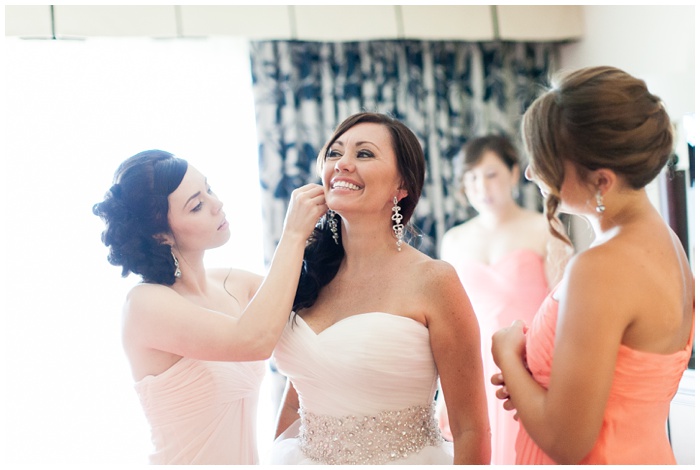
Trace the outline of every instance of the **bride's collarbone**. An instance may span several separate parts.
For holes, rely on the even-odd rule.
[[[324,289],[344,291],[342,290],[348,290],[352,291],[357,288],[368,289],[382,289],[386,290],[388,286],[397,287],[417,278],[421,273],[424,266],[416,263],[398,263],[384,264],[380,263],[373,267],[364,269],[348,271],[344,270],[339,271],[331,281]]]
[[[421,318],[417,307],[419,303],[412,296],[401,294],[383,284],[378,288],[358,289],[353,292],[347,291],[341,295],[339,292],[326,291],[326,295],[320,296],[315,305],[301,314],[306,321],[320,327],[326,327],[350,317],[370,313],[384,313],[413,318]]]

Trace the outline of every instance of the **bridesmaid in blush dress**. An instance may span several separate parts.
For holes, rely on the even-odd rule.
[[[495,333],[492,343],[493,358],[502,372],[491,378],[506,409],[515,409],[521,426],[516,445],[516,464],[675,464],[666,428],[670,404],[691,355],[694,333],[695,296],[694,277],[681,243],[653,205],[645,188],[668,163],[673,147],[673,126],[660,98],[650,93],[645,82],[613,67],[589,67],[555,77],[552,87],[532,104],[523,118],[522,134],[530,161],[525,173],[544,193],[548,219],[553,221],[559,210],[586,218],[596,235],[590,247],[577,254],[568,264],[561,282],[549,295],[529,326],[519,321]],[[567,239],[553,226],[552,231],[563,239]]]
[[[513,418],[513,412],[504,410],[493,392],[489,378],[498,371],[491,357],[491,337],[498,329],[509,326],[519,318],[529,323],[549,291],[557,282],[570,255],[569,246],[549,233],[547,221],[543,214],[520,207],[513,196],[517,190],[521,174],[517,151],[508,138],[498,135],[487,135],[470,140],[463,149],[462,174],[462,187],[469,202],[479,214],[467,222],[452,228],[443,237],[440,256],[455,267],[469,297],[480,325],[482,351],[485,378],[489,392],[487,396],[492,437],[491,464],[515,464],[515,441],[519,426]],[[440,424],[444,437],[451,439],[447,411],[440,400]]]
[[[130,290],[123,306],[122,339],[137,393],[150,427],[153,449],[149,458],[150,464],[255,464],[259,462],[256,438],[256,418],[258,393],[264,374],[264,362],[270,355],[283,330],[291,308],[306,240],[318,219],[327,209],[322,188],[318,185],[307,185],[293,192],[282,235],[266,277],[238,269],[213,269],[204,267],[205,252],[227,242],[231,234],[222,203],[210,187],[204,175],[186,161],[162,150],[147,150],[128,158],[117,168],[113,184],[103,201],[94,205],[93,212],[106,223],[101,239],[110,249],[108,262],[122,268],[122,275],[137,274],[143,281]]]

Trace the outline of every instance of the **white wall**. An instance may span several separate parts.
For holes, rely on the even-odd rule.
[[[610,65],[618,67],[645,80],[651,91],[661,97],[666,103],[669,113],[674,121],[679,121],[684,113],[695,112],[695,7],[691,6],[583,6],[584,35],[582,40],[561,47],[561,66],[566,69],[597,65]]]

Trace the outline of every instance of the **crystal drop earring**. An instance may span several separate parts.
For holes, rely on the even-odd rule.
[[[175,270],[174,275],[176,278],[181,278],[182,274],[180,269],[178,260],[172,251],[172,248],[171,250],[171,254],[174,261],[175,266]]]
[[[596,203],[596,210],[600,215],[604,212],[606,208],[603,202],[603,197],[601,193],[600,189],[598,189],[595,195]]]
[[[401,251],[401,247],[404,241],[404,226],[401,222],[403,217],[400,213],[401,208],[398,204],[398,200],[396,196],[393,199],[394,206],[392,208],[393,213],[392,216],[392,220],[394,223],[393,227],[394,235],[397,239],[396,244],[398,251]]]
[[[329,227],[332,234],[332,238],[337,246],[339,243],[339,237],[338,232],[337,221],[335,218],[335,210],[329,209],[326,215]]]

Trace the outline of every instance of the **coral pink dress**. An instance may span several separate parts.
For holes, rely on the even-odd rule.
[[[677,391],[680,380],[687,367],[692,350],[695,319],[686,348],[675,353],[666,355],[639,351],[621,345],[618,354],[614,377],[599,436],[591,451],[580,463],[585,464],[676,464],[675,458],[666,433],[666,425],[671,401]],[[550,295],[543,304],[526,336],[526,352],[528,365],[536,381],[546,389],[549,383],[555,332],[558,314],[558,302]],[[522,426],[516,443],[518,464],[555,464],[534,442]]]
[[[492,464],[500,464],[511,465],[515,463],[515,443],[519,425],[513,418],[514,412],[503,410],[501,401],[495,397],[495,388],[490,381],[492,375],[500,372],[493,361],[491,350],[492,335],[498,330],[511,325],[514,320],[521,319],[529,325],[549,291],[542,257],[537,253],[528,249],[519,249],[510,253],[492,265],[486,264],[472,260],[464,260],[453,263],[471,302],[480,326],[484,376],[492,437]],[[445,414],[440,417],[440,425],[444,435],[451,439],[451,435]]]
[[[148,376],[136,383],[135,387],[150,426],[154,451],[150,456],[150,464],[258,464],[256,427],[258,392],[265,373],[264,361],[242,362],[228,362],[206,361],[183,358],[158,376]]]

